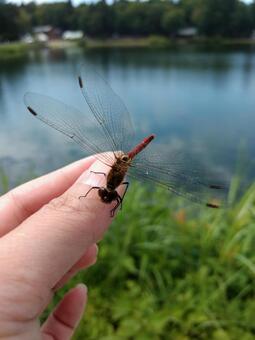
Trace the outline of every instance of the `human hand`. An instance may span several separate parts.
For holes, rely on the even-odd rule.
[[[93,157],[89,157],[42,177],[20,186],[4,195],[0,199],[0,266],[1,270],[0,287],[0,338],[26,340],[32,339],[63,340],[70,339],[82,315],[87,299],[87,290],[85,285],[78,285],[67,294],[41,327],[38,318],[51,300],[55,290],[62,286],[78,271],[95,263],[97,254],[97,242],[102,238],[104,233],[111,222],[110,211],[116,202],[108,205],[100,201],[97,190],[92,190],[88,198],[78,199],[82,195],[86,194],[91,186],[103,186],[106,178],[91,173],[90,170],[108,173],[110,168],[104,165]]]

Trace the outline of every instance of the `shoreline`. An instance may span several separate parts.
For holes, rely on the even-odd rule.
[[[166,48],[188,46],[216,47],[227,47],[250,46],[255,46],[255,40],[251,39],[240,39],[218,38],[208,38],[198,37],[190,39],[185,39],[179,38],[175,39],[163,36],[151,35],[153,36],[133,38],[135,37],[117,38],[95,39],[87,38],[80,42],[80,46],[87,48],[148,48]]]
[[[52,50],[61,49],[67,49],[79,47],[85,49],[106,49],[117,48],[121,49],[130,48],[146,48],[151,49],[164,48],[166,49],[187,47],[216,49],[247,48],[255,46],[255,39],[238,39],[216,38],[205,38],[199,37],[191,39],[174,39],[161,36],[149,36],[147,37],[142,37],[108,38],[104,39],[94,38],[87,38],[80,40],[67,41],[65,40],[51,40],[46,43],[36,43],[28,44],[21,42],[0,43],[0,61],[5,61],[25,58],[30,50],[38,50],[44,48],[48,48]]]

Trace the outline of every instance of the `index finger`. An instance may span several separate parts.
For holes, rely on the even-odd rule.
[[[96,162],[86,171],[79,178],[65,193],[54,199],[27,219],[14,230],[6,235],[0,240],[1,244],[0,251],[1,264],[0,266],[3,270],[3,277],[11,275],[16,281],[29,282],[29,287],[35,292],[38,287],[43,291],[54,288],[56,284],[81,257],[84,252],[93,244],[101,240],[113,218],[111,212],[116,210],[119,205],[117,198],[107,203],[101,200],[98,194],[98,188],[104,188],[106,184],[106,180],[105,176],[98,176],[99,171],[106,175],[110,172],[110,167],[98,161]],[[121,198],[125,189],[121,185],[116,192]]]
[[[13,229],[48,202],[64,193],[78,178],[86,169],[88,169],[95,160],[95,156],[91,156],[84,159],[80,160],[60,169],[24,184],[12,190],[0,198],[0,214],[1,218],[0,223],[0,238]]]

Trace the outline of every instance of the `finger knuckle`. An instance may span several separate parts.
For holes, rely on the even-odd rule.
[[[6,277],[9,289],[5,290],[5,294],[0,293],[1,301],[1,307],[8,304],[10,307],[10,302],[13,302],[13,307],[15,304],[16,308],[7,308],[12,319],[18,321],[25,321],[32,320],[39,316],[40,312],[45,308],[47,302],[51,295],[51,292],[47,285],[42,285],[41,280],[40,281],[33,272],[29,270],[19,270],[15,273],[11,273]],[[24,310],[27,312],[24,315]],[[26,297],[29,296],[29,299]]]
[[[66,213],[79,213],[84,212],[84,210],[79,203],[78,197],[74,197],[73,195],[69,193],[66,193],[50,201],[45,207],[45,208],[49,210],[62,211]]]
[[[58,221],[64,219],[67,224],[75,225],[77,233],[78,227],[81,231],[83,234],[87,223],[86,222],[90,225],[95,225],[98,217],[98,212],[87,204],[80,200],[79,197],[72,193],[68,192],[52,200],[46,205],[43,208],[43,214],[47,216],[54,215]],[[97,233],[97,228],[90,228],[90,232],[92,241],[96,242],[98,238]]]

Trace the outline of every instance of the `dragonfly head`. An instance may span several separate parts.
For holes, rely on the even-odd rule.
[[[123,154],[121,157],[121,161],[125,163],[129,162],[130,158],[127,154]]]
[[[129,156],[128,154],[124,154],[124,153],[120,155],[119,159],[121,164],[128,166],[129,166],[132,160]]]

